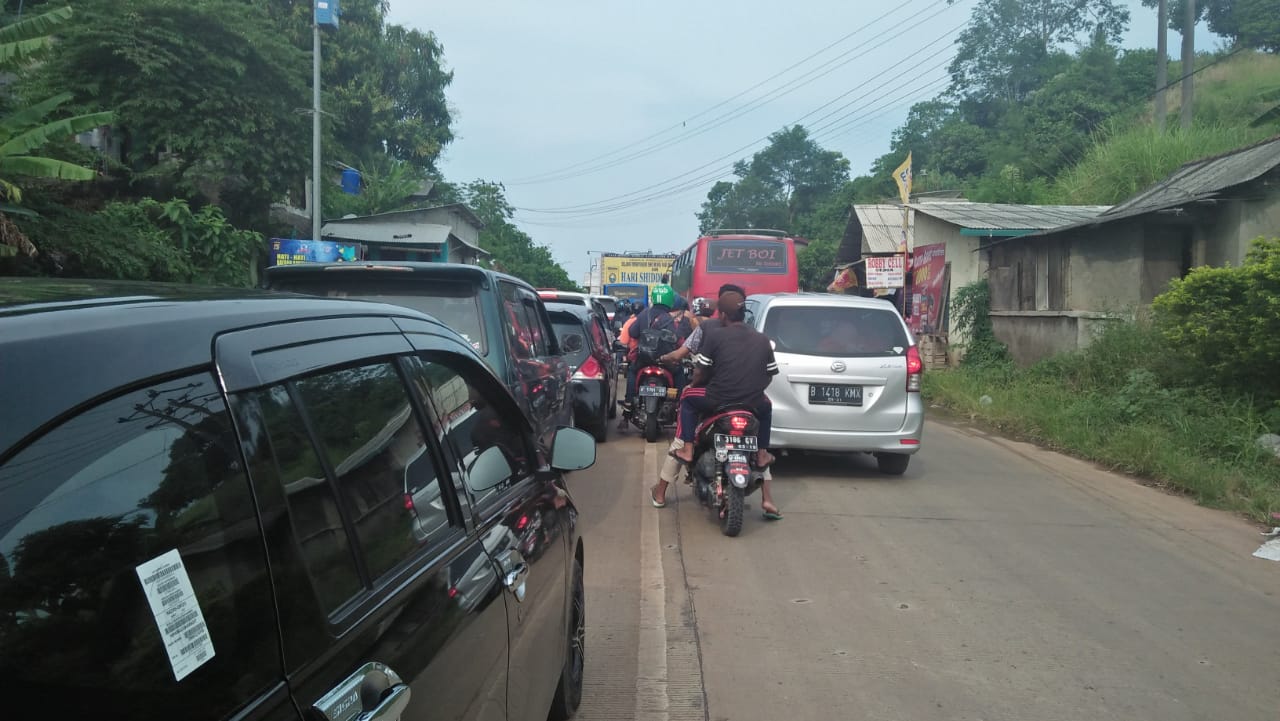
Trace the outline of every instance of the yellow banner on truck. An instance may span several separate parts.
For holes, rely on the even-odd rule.
[[[662,276],[670,274],[675,256],[624,256],[607,254],[602,256],[601,265],[601,278],[604,285],[619,283],[636,283],[650,286],[661,282]]]

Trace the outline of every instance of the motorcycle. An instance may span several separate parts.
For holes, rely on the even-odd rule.
[[[632,408],[623,407],[623,425],[630,423],[641,430],[646,441],[652,443],[657,441],[661,430],[675,425],[678,418],[679,402],[679,389],[684,383],[677,384],[675,373],[687,374],[684,365],[671,369],[658,362],[658,358],[669,349],[674,349],[676,340],[674,332],[667,330],[653,332],[652,341],[648,335],[641,341],[636,360],[637,371],[636,394]]]
[[[756,464],[759,424],[758,420],[750,409],[738,407],[727,407],[718,410],[701,422],[695,432],[694,460],[688,469],[695,494],[701,504],[718,515],[723,535],[734,537],[741,533],[744,517],[745,498],[763,486],[764,472]]]

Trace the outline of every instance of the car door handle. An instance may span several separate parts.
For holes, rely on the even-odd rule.
[[[327,721],[397,721],[407,706],[410,698],[410,689],[395,672],[383,664],[375,662],[368,662],[315,703],[312,707]]]
[[[502,568],[504,584],[515,595],[517,602],[522,602],[526,595],[528,574],[530,570],[522,555],[518,551],[508,550],[502,554],[500,561]]]

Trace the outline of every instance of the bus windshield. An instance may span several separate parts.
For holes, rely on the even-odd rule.
[[[604,287],[605,294],[609,295],[620,300],[636,300],[647,301],[647,286],[641,285],[629,285],[608,285]]]
[[[783,275],[789,271],[787,246],[785,242],[770,240],[719,240],[707,243],[706,264],[706,272],[710,273]]]

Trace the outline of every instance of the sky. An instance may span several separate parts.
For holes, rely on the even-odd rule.
[[[447,90],[456,138],[439,162],[445,177],[454,182],[484,179],[503,183],[521,229],[550,250],[577,283],[605,251],[679,252],[698,237],[696,214],[714,181],[731,177],[730,164],[763,148],[770,133],[800,121],[824,148],[841,152],[850,160],[852,176],[866,173],[874,159],[888,151],[891,135],[914,103],[934,97],[945,87],[955,40],[978,0],[901,0],[892,4],[862,0],[652,0],[625,2],[618,0],[478,0],[456,3],[391,0],[390,21],[436,34],[455,78]],[[1156,11],[1130,0],[1131,22],[1123,47],[1155,46]],[[1202,27],[1197,32],[1197,49],[1211,49],[1222,42]],[[1169,33],[1170,54],[1178,55],[1181,38]]]

